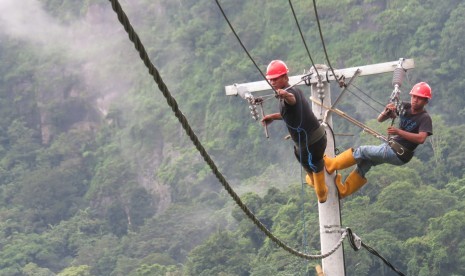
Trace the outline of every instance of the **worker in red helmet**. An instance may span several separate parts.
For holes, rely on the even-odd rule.
[[[311,106],[301,90],[295,87],[290,88],[288,73],[288,68],[284,62],[280,60],[272,60],[267,68],[266,77],[275,90],[279,101],[279,106],[280,112],[264,116],[261,121],[263,125],[267,125],[276,120],[283,120],[287,127],[290,135],[295,144],[294,149],[295,155],[307,173],[306,181],[309,185],[314,187],[319,203],[326,203],[328,190],[325,182],[324,165],[323,155],[327,144],[326,133],[324,127],[320,125],[319,121],[311,110]]]
[[[343,184],[339,173],[336,177],[336,183],[340,198],[343,198],[355,192],[368,182],[365,176],[372,166],[387,163],[400,166],[409,162],[414,155],[414,151],[419,144],[423,144],[428,136],[432,135],[432,119],[424,108],[432,97],[431,88],[426,82],[421,82],[414,85],[409,94],[411,95],[410,102],[401,102],[401,108],[397,109],[393,103],[388,104],[382,113],[377,118],[378,122],[383,122],[390,118],[400,117],[398,128],[393,126],[388,127],[387,132],[392,138],[388,142],[378,146],[361,146],[355,149],[351,148],[345,151],[334,158],[324,157],[326,169],[330,174],[337,170],[344,169],[356,164],[356,168],[349,175]]]

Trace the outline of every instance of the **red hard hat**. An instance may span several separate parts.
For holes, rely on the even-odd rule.
[[[269,80],[277,78],[288,73],[289,71],[288,67],[286,65],[283,61],[279,60],[275,60],[271,61],[267,68],[266,77]]]
[[[432,94],[430,86],[425,82],[421,82],[416,84],[415,84],[409,94],[411,95],[415,95],[421,97],[430,99],[432,98]]]

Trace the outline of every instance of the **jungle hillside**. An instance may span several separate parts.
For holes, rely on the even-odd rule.
[[[314,275],[318,260],[304,260],[288,253],[265,236],[237,205],[204,160],[175,115],[167,99],[144,63],[108,0],[0,0],[0,276],[152,276],[208,275],[235,276]],[[457,0],[315,0],[319,22],[312,1],[125,0],[119,2],[148,54],[149,59],[198,139],[221,173],[243,202],[272,233],[291,247],[309,254],[321,254],[317,199],[314,191],[303,182],[305,175],[294,155],[292,141],[283,139],[288,134],[284,123],[275,122],[269,126],[270,139],[265,138],[262,125],[251,117],[247,101],[239,97],[225,95],[225,86],[261,80],[270,60],[280,59],[286,62],[292,75],[299,75],[312,67],[312,62],[340,69],[394,61],[404,58],[413,59],[416,67],[408,71],[402,85],[402,99],[408,102],[411,86],[425,80],[432,88],[433,97],[426,107],[433,120],[433,135],[417,148],[414,159],[403,166],[379,165],[367,174],[368,183],[360,190],[341,201],[341,226],[349,228],[407,276],[465,275],[465,169],[465,108],[463,68],[465,61],[465,2]],[[393,92],[392,73],[357,77],[337,108],[384,134],[390,122],[377,123],[376,119]],[[398,275],[367,250],[354,251],[346,240],[343,245],[346,275]],[[343,119],[332,116],[337,150],[382,142]],[[278,102],[273,98],[263,103],[265,114],[278,112]],[[342,91],[334,82],[330,89],[334,100]],[[302,84],[304,94],[310,95],[310,88]]]

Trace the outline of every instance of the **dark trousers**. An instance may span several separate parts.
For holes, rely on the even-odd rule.
[[[318,172],[322,171],[324,168],[324,162],[323,158],[327,143],[327,139],[325,134],[321,139],[310,145],[307,145],[306,141],[302,141],[300,146],[294,145],[294,153],[297,159],[301,164],[307,173]],[[311,158],[308,157],[311,156]]]

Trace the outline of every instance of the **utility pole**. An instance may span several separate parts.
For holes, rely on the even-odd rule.
[[[343,87],[339,96],[333,103],[331,102],[330,81],[336,81],[346,79],[350,79],[346,85],[350,84],[356,77],[361,76],[391,72],[400,67],[405,70],[414,68],[414,63],[413,59],[404,59],[402,58],[397,61],[383,63],[343,69],[338,70],[334,70],[335,76],[332,74],[332,70],[325,65],[317,65],[310,69],[311,76],[307,81],[311,87],[311,99],[322,102],[326,106],[334,108],[346,91]],[[334,183],[335,173],[329,175],[325,172],[326,184],[328,188],[328,195],[327,200],[324,204],[318,203],[320,231],[321,253],[325,254],[334,248],[334,247],[340,239],[343,230],[341,224],[341,216],[337,189]],[[341,246],[331,255],[321,260],[324,276],[345,276],[345,269],[343,251]],[[266,81],[258,81],[254,82],[230,85],[225,87],[226,95],[241,95],[241,97],[250,99],[251,93],[272,89]],[[326,124],[327,139],[327,147],[325,153],[329,156],[334,156],[334,143],[333,136],[328,127],[332,129],[332,114],[311,100],[313,113]],[[289,76],[289,81],[290,85],[303,85],[302,80],[306,75],[299,75],[297,76]],[[249,96],[244,97],[245,93]]]

